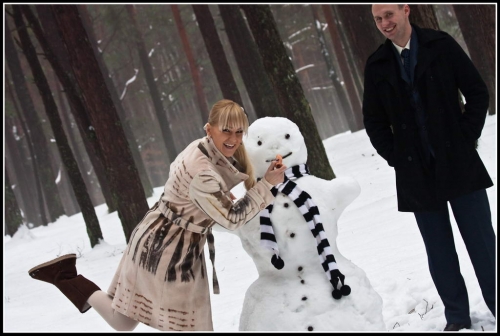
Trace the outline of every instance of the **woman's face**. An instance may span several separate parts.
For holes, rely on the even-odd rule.
[[[207,135],[211,137],[216,147],[225,157],[229,157],[233,156],[235,152],[242,143],[243,133],[244,133],[242,128],[227,127],[220,130],[218,126],[212,126],[209,124],[207,124],[206,129]]]

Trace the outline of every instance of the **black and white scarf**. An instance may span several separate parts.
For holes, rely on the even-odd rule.
[[[334,289],[331,295],[336,299],[340,299],[342,295],[346,296],[350,294],[350,287],[344,284],[345,276],[340,272],[329,243],[325,234],[318,207],[313,202],[309,194],[298,187],[294,180],[306,175],[310,175],[308,168],[306,164],[302,164],[286,169],[284,182],[272,188],[271,191],[275,197],[279,191],[280,192],[290,197],[303,216],[311,231],[316,240],[318,254],[323,268],[328,278]],[[277,242],[274,233],[270,217],[273,210],[273,202],[260,212],[261,241],[261,245],[275,252],[271,260],[272,264],[278,269],[284,268],[284,262],[280,257]],[[342,285],[338,290],[339,279]]]

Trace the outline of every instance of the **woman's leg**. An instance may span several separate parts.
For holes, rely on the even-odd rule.
[[[135,329],[139,322],[128,317],[114,310],[111,305],[112,301],[112,297],[103,291],[95,291],[89,298],[87,302],[98,312],[111,327],[118,331],[131,331]]]
[[[55,285],[75,306],[82,314],[86,312],[93,306],[111,327],[118,331],[129,331],[135,329],[139,322],[129,318],[124,315],[117,312],[111,307],[112,303],[112,299],[108,294],[104,292],[94,283],[81,275],[77,275],[76,264],[76,254],[67,254],[32,268],[28,271],[29,275],[34,279],[46,282]]]

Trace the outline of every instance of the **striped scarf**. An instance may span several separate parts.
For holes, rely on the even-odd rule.
[[[312,200],[309,194],[298,187],[294,180],[306,175],[310,175],[308,168],[306,164],[302,164],[288,168],[285,172],[284,182],[272,188],[271,191],[275,197],[279,191],[291,198],[303,216],[316,241],[318,254],[323,268],[328,278],[334,289],[331,295],[336,299],[349,295],[351,290],[349,286],[344,284],[345,277],[339,270],[326,236],[320,216],[319,210]],[[284,262],[280,257],[277,242],[274,233],[270,217],[273,210],[273,202],[260,212],[261,241],[261,245],[275,252],[271,260],[272,264],[278,269],[284,268]],[[338,290],[339,279],[342,285]]]

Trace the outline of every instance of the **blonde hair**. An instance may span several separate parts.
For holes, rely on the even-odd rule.
[[[227,99],[222,99],[214,104],[210,112],[208,123],[213,127],[217,127],[222,131],[223,129],[232,127],[237,129],[241,128],[246,135],[247,133],[249,125],[248,118],[242,107],[235,102]],[[234,154],[234,157],[243,168],[243,172],[250,177],[244,182],[246,190],[248,190],[256,184],[253,167],[243,144],[242,142]]]

